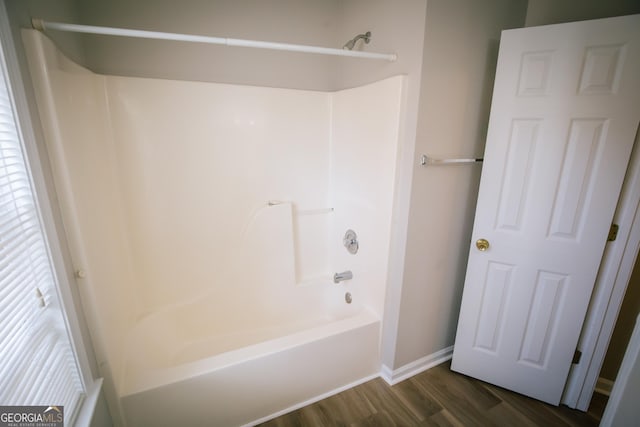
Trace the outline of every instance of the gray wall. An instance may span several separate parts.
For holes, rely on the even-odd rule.
[[[78,13],[77,0],[8,0],[6,3],[8,12],[14,32],[14,40],[21,40],[17,31],[20,28],[31,28],[31,18],[39,18],[51,21],[55,21],[77,23],[79,18]],[[50,36],[62,51],[76,62],[84,63],[84,54],[82,40],[78,35],[70,33],[63,33],[59,32],[50,34]],[[20,42],[18,49],[22,49]]]
[[[376,61],[264,50],[172,42],[83,35],[87,67],[99,73],[240,84],[320,90],[336,90],[359,85],[397,74],[409,74],[420,66],[425,0],[403,0],[399,3],[380,0],[183,0],[179,2],[167,0],[79,0],[79,18],[82,24],[140,29],[341,48],[345,42],[357,34],[372,30],[372,41],[367,45],[360,44],[356,49],[381,52],[397,52],[399,58],[397,62]]]
[[[340,47],[346,42],[338,38],[340,24],[338,10],[341,3],[337,0],[316,1],[312,0],[291,1],[287,0],[184,0],[180,1],[162,0],[80,0],[79,17],[84,24],[257,40],[336,47]],[[87,35],[83,36],[88,67],[95,72],[108,74],[268,86],[328,90],[331,86],[332,72],[339,60],[326,56],[198,44]]]
[[[640,13],[640,1],[636,0],[529,0],[528,5],[526,21],[526,26],[535,26],[585,20],[603,18]]]

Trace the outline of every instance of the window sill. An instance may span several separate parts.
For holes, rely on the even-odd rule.
[[[103,379],[101,378],[95,380],[92,386],[87,390],[87,394],[83,402],[78,415],[73,425],[76,427],[87,427],[91,426],[94,417],[97,404],[101,394]],[[96,425],[102,425],[100,422]]]

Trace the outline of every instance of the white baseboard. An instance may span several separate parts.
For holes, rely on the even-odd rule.
[[[610,396],[611,391],[613,387],[614,383],[613,381],[600,377],[599,377],[596,383],[595,389],[594,391],[607,396]]]
[[[453,346],[451,346],[429,355],[403,366],[395,370],[392,370],[385,365],[382,366],[381,373],[381,377],[390,385],[394,385],[404,380],[445,362],[452,358],[453,350]]]

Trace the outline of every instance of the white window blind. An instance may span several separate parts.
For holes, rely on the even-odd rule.
[[[84,397],[84,391],[77,362],[74,355],[57,291],[54,275],[45,240],[13,109],[13,104],[4,66],[4,58],[0,55],[0,158],[0,405],[64,405],[66,425],[70,425]]]

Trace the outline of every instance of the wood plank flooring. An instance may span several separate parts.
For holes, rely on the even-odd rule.
[[[354,427],[377,426],[383,427],[402,426],[554,426],[598,426],[604,405],[601,399],[586,413],[569,409],[565,406],[555,407],[471,378],[449,371],[450,363],[445,363],[390,387],[378,378],[262,424],[265,427],[283,427],[344,426]]]

